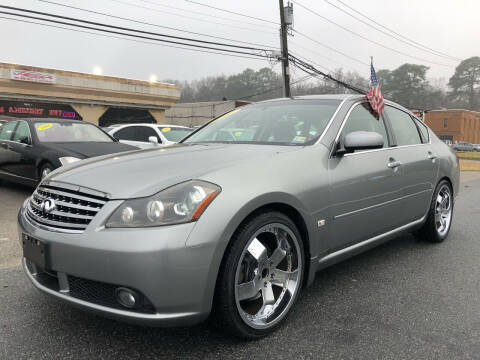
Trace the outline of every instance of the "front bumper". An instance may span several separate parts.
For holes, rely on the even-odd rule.
[[[142,229],[105,229],[98,220],[105,218],[99,212],[87,229],[82,234],[72,234],[50,231],[35,226],[24,214],[24,206],[18,214],[19,234],[22,242],[22,234],[26,234],[45,243],[48,248],[48,269],[39,269],[27,260],[23,258],[23,266],[28,277],[38,289],[80,308],[108,317],[141,325],[164,326],[181,326],[194,324],[206,319],[211,309],[211,283],[216,280],[211,278],[211,265],[215,250],[215,241],[205,242],[200,246],[192,247],[185,246],[195,227],[195,223]],[[74,279],[80,279],[88,283],[101,284],[108,289],[112,287],[124,287],[136,290],[141,293],[150,307],[148,311],[133,310],[119,306],[105,306],[105,304],[76,297],[69,287],[69,282]],[[100,212],[109,213],[117,205],[112,200]],[[46,273],[52,278],[44,281]]]

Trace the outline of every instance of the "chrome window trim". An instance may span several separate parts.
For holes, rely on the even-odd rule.
[[[322,133],[318,139],[313,145],[318,145],[316,144],[320,143],[324,136],[326,134],[333,122],[338,113],[343,106],[345,102],[349,99],[355,95],[349,95],[349,96],[342,100],[333,114]]]
[[[425,146],[429,144],[426,143],[421,143],[423,144],[418,144],[406,145],[390,147],[378,149],[367,150],[356,153],[349,153],[342,156],[346,157],[350,157],[348,156],[367,154],[373,152],[383,151],[388,150],[392,150],[405,148],[421,146]]]
[[[431,143],[431,137],[429,133],[429,142],[425,143],[407,145],[395,146],[390,146],[379,149],[375,149],[362,151],[357,153],[348,153],[343,155],[343,157],[346,157],[355,155],[368,154],[368,153],[395,149],[412,147],[430,145]],[[348,111],[336,136],[333,144],[337,144],[339,138],[348,118],[355,107],[356,106],[369,101],[364,99],[354,103]],[[386,105],[390,106],[407,113],[410,117],[411,115],[399,106],[395,106],[390,103],[386,103]],[[426,125],[424,125],[429,132],[430,130]],[[333,154],[333,148],[330,156],[331,158]],[[385,124],[385,119],[384,122]]]
[[[424,143],[422,143],[423,145],[430,144],[431,144],[431,142],[430,129],[414,115],[406,109],[403,108],[398,106],[398,105],[388,102],[384,105],[389,106],[390,106],[405,113],[411,117],[412,118],[413,117],[414,118],[424,126],[427,128],[428,136],[429,137],[428,142]],[[419,145],[417,144],[412,144],[410,145],[402,145],[404,146]],[[414,119],[412,119],[412,120],[416,126],[417,126]],[[421,134],[419,134],[421,140],[422,137]],[[396,147],[400,147],[402,146],[398,146]]]

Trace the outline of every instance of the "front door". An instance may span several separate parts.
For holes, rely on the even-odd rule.
[[[372,131],[381,134],[384,139],[384,145],[382,149],[359,151],[349,154],[332,157],[329,161],[329,173],[332,204],[331,212],[332,216],[331,239],[327,240],[331,251],[339,250],[400,226],[399,214],[401,210],[401,198],[403,194],[402,183],[402,168],[397,165],[394,149],[390,147],[390,143],[384,119],[373,112],[369,104],[365,102],[353,106],[337,139],[341,144],[345,135],[354,131]]]

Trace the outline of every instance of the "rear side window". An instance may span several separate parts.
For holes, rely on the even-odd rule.
[[[420,131],[422,138],[423,143],[427,143],[429,142],[429,138],[428,129],[423,123],[418,120],[414,118],[414,123],[415,123]]]
[[[119,140],[123,140],[138,141],[136,137],[136,131],[134,126],[130,126],[125,128],[124,128],[117,131],[113,134],[114,137]]]
[[[136,137],[137,141],[148,142],[149,137],[153,136],[157,138],[158,142],[161,142],[158,135],[155,130],[149,127],[145,126],[138,126],[136,130]]]
[[[386,112],[390,121],[391,127],[396,140],[396,145],[399,146],[421,144],[422,142],[419,131],[413,120],[409,114],[405,112],[387,105],[385,108]]]
[[[373,112],[370,105],[367,103],[361,103],[363,104],[356,105],[351,112],[345,124],[341,134],[341,139],[344,139],[345,136],[351,132],[360,131],[375,132],[383,136],[384,141],[383,147],[388,147],[389,143],[385,125],[383,119]]]
[[[4,125],[0,128],[0,140],[11,140],[14,130],[17,124],[16,120],[12,122],[10,122]]]

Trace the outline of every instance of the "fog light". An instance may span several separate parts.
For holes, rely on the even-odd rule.
[[[115,292],[116,292],[117,301],[123,306],[129,308],[133,308],[137,305],[138,301],[138,294],[134,291],[130,289],[126,288],[117,288]]]

